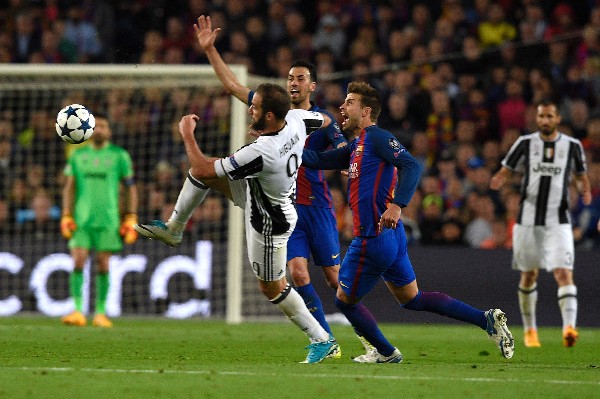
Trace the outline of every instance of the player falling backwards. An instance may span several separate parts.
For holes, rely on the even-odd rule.
[[[388,341],[379,329],[375,320],[362,303],[362,299],[382,277],[390,291],[404,309],[432,312],[476,325],[486,331],[505,358],[512,358],[514,350],[514,340],[506,324],[506,315],[500,309],[491,309],[485,312],[470,306],[441,292],[427,292],[419,290],[414,272],[408,256],[406,235],[400,217],[402,208],[408,204],[416,189],[420,174],[420,165],[391,133],[378,127],[376,122],[381,109],[381,103],[377,91],[366,83],[351,82],[348,87],[346,99],[340,107],[343,119],[342,129],[358,136],[348,146],[320,153],[304,149],[303,162],[306,167],[318,169],[339,169],[348,168],[349,177],[348,188],[349,205],[352,212],[354,237],[343,260],[339,275],[339,283],[335,303],[357,331],[375,347],[376,351],[354,358],[357,363],[400,363],[403,358],[399,350]]]

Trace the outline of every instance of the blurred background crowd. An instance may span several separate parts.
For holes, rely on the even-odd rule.
[[[562,117],[561,131],[583,141],[595,200],[591,206],[583,206],[574,189],[571,204],[576,241],[579,248],[600,248],[600,238],[595,226],[600,216],[600,1],[506,0],[391,0],[374,2],[365,0],[138,0],[118,1],[0,0],[0,63],[207,64],[192,32],[198,15],[211,15],[213,26],[222,28],[216,45],[227,63],[247,65],[250,74],[284,79],[294,58],[308,59],[317,65],[318,87],[313,100],[337,116],[349,80],[367,81],[381,92],[384,107],[378,125],[392,132],[424,166],[420,187],[409,207],[403,211],[403,220],[413,243],[468,246],[478,248],[511,248],[511,232],[519,206],[518,180],[499,192],[489,190],[489,180],[518,136],[537,130],[535,101],[551,97],[559,106]],[[169,215],[187,166],[175,123],[185,112],[198,112],[221,135],[227,136],[230,99],[226,93],[195,93],[192,89],[169,92],[147,90],[125,96],[120,93],[108,93],[102,104],[115,130],[115,142],[131,152],[142,190],[147,190],[140,207],[141,219]],[[50,153],[64,150],[53,129],[55,109],[32,111],[30,121],[18,122],[0,105],[0,220],[4,230],[39,223],[56,223],[59,212],[62,163],[53,162]],[[329,173],[342,241],[350,240],[351,222],[345,201],[345,180],[338,172]],[[204,203],[189,228],[195,230],[221,222],[227,206],[217,195]],[[169,137],[157,159],[142,162],[143,141],[153,134]],[[166,119],[173,132],[160,132],[152,123],[157,118]],[[145,120],[123,120],[123,106],[131,116],[146,112]],[[208,154],[223,155],[226,148],[208,148]],[[217,142],[208,137],[204,144]]]

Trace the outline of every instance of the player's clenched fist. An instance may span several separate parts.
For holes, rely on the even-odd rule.
[[[70,215],[63,215],[61,218],[60,225],[61,233],[64,238],[69,239],[71,238],[73,233],[76,229],[77,227],[75,222],[72,216]]]
[[[123,242],[126,244],[133,244],[137,239],[138,235],[133,226],[138,223],[138,218],[136,214],[127,214],[124,218],[120,228],[120,234],[123,238]]]

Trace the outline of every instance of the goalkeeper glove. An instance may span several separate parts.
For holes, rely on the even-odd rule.
[[[61,217],[60,226],[62,236],[66,239],[70,239],[71,238],[73,233],[76,229],[77,227],[75,222],[72,216],[67,214]]]
[[[120,228],[120,234],[123,238],[124,244],[132,244],[137,240],[138,234],[134,229],[134,225],[138,223],[138,218],[136,214],[127,214],[124,218]]]

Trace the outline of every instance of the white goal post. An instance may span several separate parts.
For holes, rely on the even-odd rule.
[[[40,270],[48,267],[48,259],[55,253],[69,253],[57,229],[56,208],[60,206],[61,172],[67,153],[74,148],[62,142],[53,130],[53,120],[63,105],[78,103],[107,114],[113,128],[113,141],[131,152],[140,186],[141,218],[163,213],[172,202],[183,180],[180,156],[176,159],[170,148],[178,148],[173,128],[174,120],[189,112],[202,113],[200,127],[211,150],[229,151],[209,155],[224,156],[247,143],[247,106],[225,93],[210,65],[12,65],[2,64],[0,68],[0,136],[9,137],[12,145],[10,173],[4,177],[0,198],[10,207],[10,230],[0,234],[0,315],[14,313],[11,309],[39,311],[43,300],[67,301],[68,289],[65,279],[69,266],[59,265],[43,274]],[[118,297],[118,314],[139,313],[198,315],[223,318],[230,323],[239,323],[248,318],[279,315],[258,290],[245,253],[243,212],[228,201],[223,201],[225,220],[212,220],[215,210],[205,208],[192,224],[189,245],[181,244],[189,256],[179,256],[178,252],[155,242],[145,242],[141,239],[115,258],[115,268],[124,267],[138,255],[143,255],[145,264],[127,270],[145,273],[118,272],[119,280],[111,281],[111,288]],[[185,276],[185,269],[177,270],[177,264],[198,261],[198,242],[209,242],[211,264],[206,276]],[[39,194],[48,197],[53,216],[47,224],[38,223],[31,214],[31,199]],[[239,82],[253,88],[268,79],[249,76],[244,65],[230,65]],[[34,185],[33,169],[44,175],[41,188]],[[19,185],[33,188],[21,198],[15,194]],[[171,180],[159,177],[165,170],[173,172]],[[171,274],[161,279],[157,273],[170,269]],[[46,279],[41,283],[32,280],[42,275]],[[160,294],[161,281],[166,293]]]

